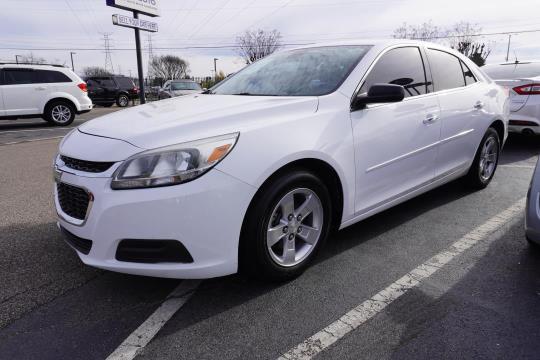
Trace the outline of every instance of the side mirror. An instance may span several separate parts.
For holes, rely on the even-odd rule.
[[[351,105],[351,110],[359,110],[365,108],[366,104],[377,103],[385,103],[398,102],[402,101],[405,97],[405,91],[402,85],[386,84],[373,84],[369,89],[367,94],[358,95]]]

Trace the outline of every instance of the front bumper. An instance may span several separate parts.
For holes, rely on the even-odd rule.
[[[58,170],[65,170],[58,181],[85,189],[93,195],[93,201],[84,221],[77,221],[62,211],[59,203],[57,190],[55,185],[55,206],[59,216],[58,224],[74,235],[92,241],[92,247],[87,255],[77,250],[78,257],[87,265],[118,272],[140,275],[173,278],[208,278],[227,275],[237,272],[239,236],[244,216],[256,189],[214,168],[199,179],[180,185],[146,189],[114,190],[110,188],[110,177],[87,177],[72,173],[66,167]],[[167,240],[176,240],[181,242],[193,257],[193,263],[140,263],[117,261],[115,256],[118,245],[122,239]]]

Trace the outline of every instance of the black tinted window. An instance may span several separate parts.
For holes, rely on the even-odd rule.
[[[116,84],[113,80],[109,78],[104,78],[106,79],[95,79],[96,81],[101,87],[116,88]]]
[[[465,82],[462,67],[461,69],[460,61],[457,57],[446,52],[432,49],[428,49],[428,56],[433,78],[435,89],[437,91],[456,88],[465,86]]]
[[[135,86],[133,81],[129,78],[125,78],[119,77],[120,78],[115,78],[116,83],[122,88],[134,88]]]
[[[62,73],[57,71],[43,70],[35,70],[37,80],[41,83],[55,83],[72,82],[72,80],[66,75]]]
[[[474,83],[477,82],[477,81],[474,75],[468,66],[462,61],[461,60],[461,65],[462,67],[466,85],[469,85]]]
[[[6,85],[14,85],[29,84],[40,83],[36,72],[31,69],[8,69],[4,70],[5,76],[5,81]]]
[[[417,47],[404,47],[390,50],[382,56],[370,72],[360,90],[360,93],[368,92],[369,88],[376,83],[402,85],[405,89],[406,97],[424,94],[429,92],[424,66],[420,52]]]

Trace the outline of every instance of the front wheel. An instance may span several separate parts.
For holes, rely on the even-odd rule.
[[[69,103],[65,101],[58,101],[51,104],[46,107],[44,117],[46,121],[57,126],[66,126],[70,124],[74,121],[75,117],[75,110],[74,106]]]
[[[282,175],[262,190],[254,201],[247,214],[242,234],[240,248],[240,271],[245,274],[267,280],[282,281],[291,279],[301,274],[309,265],[328,237],[331,222],[332,206],[329,192],[324,183],[312,173],[300,170]]]
[[[498,134],[496,130],[492,128],[489,128],[483,138],[478,149],[473,162],[466,177],[466,180],[469,186],[475,189],[483,189],[490,183],[495,173],[498,163],[500,152],[500,142]]]

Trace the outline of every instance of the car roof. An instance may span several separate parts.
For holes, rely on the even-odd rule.
[[[20,69],[29,68],[50,69],[57,70],[61,69],[64,70],[68,70],[70,69],[62,65],[48,64],[28,64],[6,63],[0,63],[0,68],[22,68]]]

